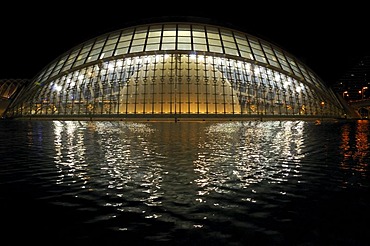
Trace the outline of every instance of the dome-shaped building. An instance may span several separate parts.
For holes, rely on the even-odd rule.
[[[49,64],[23,88],[6,112],[6,117],[49,118],[97,118],[101,119],[146,118],[241,118],[257,117],[296,118],[341,117],[346,113],[335,95],[313,71],[288,52],[269,42],[235,29],[210,24],[187,22],[165,22],[138,25],[108,33],[87,41],[69,50]]]

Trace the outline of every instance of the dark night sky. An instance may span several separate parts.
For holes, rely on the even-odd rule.
[[[370,55],[370,39],[369,35],[370,13],[365,4],[350,6],[346,5],[334,6],[327,3],[323,6],[309,2],[291,6],[287,4],[262,2],[258,4],[253,4],[246,2],[239,6],[238,2],[225,2],[221,4],[235,4],[231,6],[220,6],[208,8],[196,5],[202,1],[174,2],[170,5],[158,7],[159,2],[155,1],[158,6],[149,6],[144,2],[131,3],[135,6],[125,6],[123,1],[119,4],[107,1],[100,3],[89,2],[84,5],[75,6],[67,2],[62,6],[53,5],[48,6],[22,5],[22,12],[18,8],[19,3],[10,4],[1,8],[2,14],[0,18],[1,35],[0,42],[2,48],[1,59],[0,79],[32,78],[44,67],[55,58],[77,45],[91,38],[150,19],[156,20],[164,16],[168,19],[172,16],[190,16],[204,18],[221,24],[226,24],[275,44],[292,54],[307,65],[325,81],[329,84],[335,81],[359,58],[366,55]]]

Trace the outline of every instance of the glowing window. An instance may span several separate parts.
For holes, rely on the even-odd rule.
[[[189,43],[178,43],[177,46],[178,50],[191,50],[191,44]]]
[[[223,53],[222,47],[218,46],[214,46],[210,45],[209,48],[209,50],[210,52]]]
[[[164,28],[163,33],[163,37],[176,36],[176,25],[165,25]]]
[[[160,37],[162,32],[162,26],[158,25],[153,25],[155,26],[150,26],[150,31],[149,29],[148,37]]]
[[[152,51],[159,50],[159,43],[155,43],[153,44],[147,44],[146,47],[146,51]]]
[[[283,54],[283,53],[276,49],[274,49],[277,57],[282,67],[282,69],[288,72],[292,72],[287,61],[286,60],[284,55]]]
[[[141,28],[137,28],[135,31],[134,39],[141,39],[146,38],[147,34],[147,28],[145,27]]]
[[[168,44],[164,43],[162,45],[162,50],[175,50],[175,43],[166,43]]]
[[[147,44],[151,44],[160,43],[160,37],[151,37],[153,38],[148,38],[147,43]]]
[[[205,44],[194,44],[194,50],[201,51],[207,51],[207,45]]]
[[[203,38],[193,38],[193,42],[199,44],[206,44],[206,40]]]
[[[176,42],[176,37],[174,36],[170,36],[172,37],[163,37],[162,42],[165,43],[171,43],[172,41],[172,43]]]
[[[134,41],[133,39],[132,46],[135,46],[144,45],[145,41],[145,39],[135,39]]]
[[[192,29],[193,38],[194,37],[200,37],[204,39],[205,37],[205,32],[204,27],[200,26],[194,25]]]
[[[178,32],[178,36],[181,37],[190,37],[191,35],[191,34],[190,30],[179,30]]]
[[[209,45],[217,46],[221,46],[221,41],[219,40],[209,39]]]
[[[130,50],[130,53],[141,52],[143,51],[144,46],[143,45],[140,45],[136,46],[132,46]]]
[[[237,50],[235,49],[230,48],[226,47],[225,48],[225,52],[226,54],[238,56],[239,55]]]

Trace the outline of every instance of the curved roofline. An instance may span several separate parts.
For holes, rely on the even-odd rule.
[[[108,99],[104,95],[108,82],[111,89],[109,104],[102,104],[100,111],[93,112],[103,114],[103,107],[109,106],[109,113],[137,113],[136,106],[139,102],[135,92],[135,98],[129,97],[131,91],[123,92],[121,82],[129,81],[137,70],[135,90],[140,86],[144,86],[144,106],[150,101],[145,101],[147,84],[147,71],[154,71],[153,84],[163,79],[171,81],[179,75],[173,70],[180,71],[184,68],[173,64],[187,64],[188,80],[193,82],[198,79],[199,64],[206,67],[203,78],[206,83],[201,85],[208,87],[209,71],[215,71],[225,84],[221,85],[222,93],[214,92],[215,105],[218,105],[218,94],[224,97],[223,113],[235,113],[233,105],[239,105],[241,115],[249,97],[256,98],[257,109],[253,108],[249,113],[267,114],[267,107],[258,109],[259,102],[263,101],[261,105],[272,106],[276,113],[280,115],[300,114],[318,115],[320,108],[323,115],[323,102],[328,105],[326,111],[337,115],[343,108],[331,89],[314,71],[298,58],[278,45],[268,40],[251,34],[232,24],[209,18],[186,16],[163,16],[126,23],[121,27],[87,39],[66,51],[44,67],[28,84],[25,92],[16,96],[11,105],[14,113],[23,115],[34,114],[48,114],[49,110],[53,113],[69,114],[66,104],[72,102],[71,111],[76,101],[86,106],[81,112],[79,108],[70,112],[86,113],[91,112],[90,104],[92,97],[96,103],[107,103]],[[162,83],[168,85],[164,91],[153,92],[152,97],[163,105],[165,101],[153,95],[169,94],[172,104],[173,83]],[[208,59],[188,61],[193,55],[208,56],[213,60]],[[208,97],[204,97],[200,100],[197,95],[197,104],[208,105]],[[163,108],[154,110],[154,100],[151,112],[166,114]],[[143,66],[142,56],[151,56],[149,61]],[[189,95],[200,94],[197,89],[190,92],[189,86]],[[117,100],[126,95],[126,101],[122,104]],[[54,106],[41,112],[44,105]],[[230,98],[233,107],[225,107]],[[252,92],[245,90],[254,83]],[[134,110],[129,111],[128,105],[135,105]],[[156,55],[163,55],[163,59],[158,61]],[[219,80],[215,78],[215,86],[220,86]],[[174,54],[169,61],[167,58],[167,54]],[[187,102],[196,105],[188,96]],[[163,78],[157,74],[165,70]],[[135,56],[134,65],[130,59],[124,60]],[[28,102],[23,113],[23,102]],[[307,112],[305,103],[311,103]],[[157,63],[163,65],[163,69],[157,67]],[[112,106],[116,101],[120,107]],[[69,94],[71,90],[79,95]],[[203,111],[208,114],[208,106]],[[268,92],[272,101],[266,97]],[[143,107],[143,115],[147,112]],[[55,109],[56,105],[61,111]],[[184,112],[194,112],[189,110]]]
[[[107,34],[115,31],[122,30],[127,28],[141,26],[146,25],[161,24],[165,23],[168,24],[175,23],[180,24],[178,23],[195,24],[203,24],[211,26],[215,26],[224,28],[244,33],[248,35],[264,41],[282,49],[287,53],[296,58],[289,50],[289,49],[265,36],[259,33],[252,33],[244,27],[236,25],[237,24],[222,20],[207,17],[195,16],[161,16],[159,17],[154,17],[144,18],[144,19],[125,22],[125,25],[115,30],[103,33],[101,35]],[[303,63],[300,59],[296,59],[302,62]]]
[[[234,25],[230,23],[225,22],[209,18],[200,17],[192,16],[165,16],[161,17],[156,17],[144,19],[138,21],[126,22],[124,26],[120,28],[103,33],[95,37],[90,38],[79,44],[72,47],[68,50],[46,65],[35,77],[30,80],[35,81],[41,74],[57,61],[62,57],[66,55],[70,52],[80,47],[81,48],[86,44],[95,40],[101,37],[108,36],[113,33],[121,32],[132,28],[135,29],[138,27],[147,26],[169,24],[188,24],[209,26],[219,28],[227,29],[233,32],[243,33],[243,35],[257,39],[259,43],[260,42],[266,43],[276,48],[282,52],[284,56],[292,58],[296,63],[301,65],[311,73],[315,76],[316,79],[328,89],[329,89],[327,83],[321,79],[322,78],[303,62],[294,55],[277,44],[266,39],[249,33]],[[289,74],[289,72],[285,71],[285,74]],[[265,65],[270,66],[267,62]]]
[[[252,37],[264,42],[268,43],[283,51],[287,55],[293,58],[298,61],[315,74],[315,76],[325,83],[314,71],[303,62],[290,52],[282,46],[260,35],[255,35],[248,32],[242,28],[228,22],[203,17],[191,16],[164,16],[160,17],[152,17],[139,20],[124,22],[126,24],[116,29],[104,32],[96,36],[87,39],[78,44],[73,46],[45,65],[31,80],[33,80],[45,69],[56,60],[65,55],[69,52],[74,49],[98,38],[110,35],[110,34],[126,30],[131,28],[135,28],[150,25],[173,24],[186,24],[203,25],[227,29],[231,31],[236,32],[242,33],[249,37]]]
[[[249,36],[271,44],[278,48],[279,48],[292,57],[304,64],[304,63],[281,45],[260,34],[252,34],[246,30],[242,27],[226,21],[217,20],[212,18],[196,16],[162,16],[158,17],[151,17],[138,20],[127,21],[122,25],[114,29],[104,31],[99,34],[95,36],[92,36],[73,46],[66,50],[54,59],[48,63],[33,77],[28,80],[33,80],[44,69],[53,62],[73,49],[82,45],[97,38],[128,29],[133,28],[149,25],[168,24],[199,24],[221,28],[229,29],[229,30],[243,33]],[[311,72],[313,70],[310,68]]]
[[[223,27],[236,30],[243,32],[246,32],[242,28],[235,25],[229,22],[217,20],[215,19],[205,17],[193,16],[163,16],[159,17],[151,17],[139,20],[125,22],[125,26],[119,29],[125,29],[123,28],[129,27],[145,25],[149,24],[166,23],[194,23],[211,25]]]

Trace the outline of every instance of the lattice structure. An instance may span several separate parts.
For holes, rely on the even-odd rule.
[[[0,98],[3,100],[7,100],[11,98],[18,90],[26,84],[29,80],[23,79],[7,79],[3,80],[0,80]]]
[[[233,116],[250,117],[341,117],[345,114],[342,106],[333,92],[313,71],[293,56],[275,45],[256,37],[233,29],[206,24],[182,22],[177,23],[167,22],[135,26],[105,34],[87,41],[63,54],[45,67],[16,99],[7,112],[7,117],[76,117],[80,116],[97,117],[127,117],[132,116],[155,117],[179,117],[183,116],[196,117],[229,117]]]

